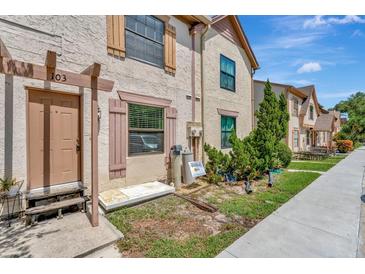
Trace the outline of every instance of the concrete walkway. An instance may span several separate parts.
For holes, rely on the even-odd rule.
[[[364,241],[359,240],[364,230],[360,229],[361,199],[364,176],[365,160],[365,146],[352,153],[346,158],[340,162],[272,214],[266,218],[221,253],[218,257],[230,258],[239,257],[355,257],[363,254],[359,250],[363,249]]]
[[[9,228],[6,222],[0,222],[0,258],[4,257],[55,258],[89,257],[99,258],[97,257],[121,257],[118,250],[112,245],[123,237],[122,233],[111,224],[100,214],[98,227],[92,227],[86,214],[77,212],[71,214],[65,215],[63,219],[58,220],[55,218],[40,222],[34,226],[26,226],[20,222],[14,222]]]

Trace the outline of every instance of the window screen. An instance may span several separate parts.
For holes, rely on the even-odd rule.
[[[232,60],[222,55],[220,55],[220,87],[231,91],[235,91],[235,62]]]
[[[236,129],[236,119],[235,117],[225,116],[221,116],[221,148],[231,148],[231,143],[229,142],[229,138],[233,131],[234,130]]]
[[[163,153],[164,149],[164,112],[163,108],[148,106],[133,104],[128,104],[129,138],[129,156],[133,155],[155,153]]]
[[[126,56],[132,58],[140,60],[161,67],[163,66],[163,45],[164,23],[156,18],[152,16],[136,15],[130,15],[126,17]]]

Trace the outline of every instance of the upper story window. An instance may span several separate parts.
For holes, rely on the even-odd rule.
[[[297,117],[299,114],[299,102],[297,98],[294,98],[293,101],[293,111],[292,115]]]
[[[314,120],[314,109],[313,105],[310,105],[310,118],[309,116],[310,120]]]
[[[220,55],[220,87],[234,92],[235,90],[235,62],[232,60],[222,55]]]
[[[221,116],[221,148],[231,148],[231,144],[229,141],[229,139],[234,129],[235,131],[236,129],[236,119],[235,117],[227,116]]]
[[[126,56],[135,59],[160,67],[163,67],[164,63],[163,53],[164,51],[164,23],[156,18],[152,16],[140,15],[129,15],[125,16],[126,20],[125,28],[126,46]]]
[[[128,140],[129,144],[129,148],[128,151],[130,156],[142,154],[163,153],[164,149],[164,109],[162,108],[142,105],[134,104],[129,104],[128,107],[129,136]]]

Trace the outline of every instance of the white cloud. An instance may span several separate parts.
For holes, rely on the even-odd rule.
[[[328,23],[333,24],[349,24],[356,23],[365,24],[365,19],[362,18],[358,16],[354,15],[349,16],[351,15],[341,18],[333,17],[328,18]]]
[[[320,26],[327,25],[326,21],[323,18],[323,16],[315,16],[314,18],[308,19],[304,21],[303,26],[305,28],[314,28]]]
[[[315,16],[309,19],[305,20],[303,24],[303,28],[314,28],[322,26],[335,25],[356,24],[354,23],[361,24],[365,24],[365,19],[359,16],[353,15],[349,15],[341,18],[337,17],[333,17]]]
[[[357,29],[355,30],[354,30],[351,36],[352,37],[363,37],[364,35],[364,34],[361,30]]]
[[[297,71],[297,73],[305,73],[321,71],[322,68],[321,67],[320,63],[316,62],[310,62],[303,64]]]

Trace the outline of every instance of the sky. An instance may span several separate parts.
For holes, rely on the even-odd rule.
[[[327,108],[332,107],[340,101],[359,91],[365,91],[365,16],[238,16],[261,68],[256,71],[254,78],[256,79],[288,84],[298,87],[314,84],[320,104]]]

